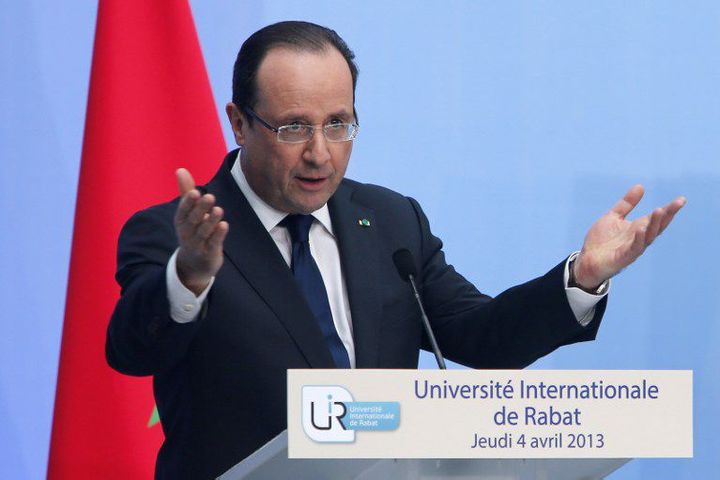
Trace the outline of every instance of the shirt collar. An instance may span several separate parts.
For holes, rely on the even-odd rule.
[[[243,193],[251,207],[267,231],[269,232],[279,224],[288,214],[269,205],[254,192],[248,183],[240,164],[240,155],[242,150],[241,148],[231,169],[231,173],[242,193]],[[310,213],[329,233],[334,236],[331,220],[328,207],[326,202],[320,209]]]

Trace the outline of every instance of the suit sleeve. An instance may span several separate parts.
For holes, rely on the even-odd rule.
[[[509,289],[494,298],[483,294],[445,261],[441,240],[432,234],[426,217],[415,200],[409,199],[416,213],[420,231],[420,250],[421,286],[426,308],[441,350],[447,358],[474,368],[522,368],[563,345],[594,339],[606,306],[606,298],[597,304],[593,319],[584,327],[578,323],[569,305],[563,282],[564,260],[543,276]],[[424,338],[423,349],[429,349],[429,343]]]
[[[121,287],[121,296],[117,303],[109,324],[106,341],[106,357],[110,366],[122,373],[139,376],[160,374],[172,368],[184,357],[202,321],[198,321],[183,324],[172,321],[167,293],[166,270],[168,260],[177,246],[172,219],[175,203],[158,206],[135,214],[124,226],[119,238],[116,279]],[[201,320],[206,304],[199,316]]]

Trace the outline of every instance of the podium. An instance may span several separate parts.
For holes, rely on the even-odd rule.
[[[441,460],[427,459],[287,459],[288,441],[287,430],[279,435],[241,462],[220,476],[219,480],[372,480],[382,479],[403,480],[439,480],[443,479],[464,480],[478,479],[497,480],[589,480],[602,479],[631,460],[629,459],[445,459]]]

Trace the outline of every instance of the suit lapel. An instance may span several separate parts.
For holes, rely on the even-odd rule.
[[[334,368],[334,363],[328,348],[324,341],[318,325],[307,305],[290,271],[271,237],[257,217],[231,175],[230,170],[237,154],[236,150],[228,154],[219,172],[207,186],[208,191],[217,196],[217,204],[223,207],[230,229],[224,245],[224,252],[227,259],[253,287],[274,313],[296,343],[312,368]]]
[[[342,266],[350,303],[357,368],[376,368],[378,364],[378,350],[380,330],[381,312],[378,278],[379,266],[378,250],[379,246],[378,234],[374,210],[352,199],[353,187],[344,181],[328,203],[334,230],[338,240]]]

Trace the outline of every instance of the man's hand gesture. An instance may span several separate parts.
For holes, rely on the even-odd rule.
[[[215,205],[215,197],[211,194],[202,195],[195,187],[193,177],[185,168],[179,168],[176,173],[181,199],[177,209],[174,221],[176,233],[180,246],[176,260],[177,271],[180,281],[198,296],[207,286],[212,278],[222,266],[223,260],[223,243],[229,229],[228,223],[222,220],[223,214],[222,208]]]
[[[644,193],[643,185],[635,185],[626,194],[623,199],[619,200],[611,210],[600,218],[590,229],[585,238],[581,252],[574,264],[574,280],[582,287],[589,290],[595,289],[605,281],[636,260],[654,240],[669,224],[677,212],[686,204],[685,197],[679,197],[664,207],[656,209],[649,214],[631,222],[625,218],[640,201]]]

